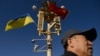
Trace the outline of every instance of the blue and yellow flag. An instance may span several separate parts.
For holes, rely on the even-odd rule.
[[[30,15],[28,14],[23,16],[16,18],[18,19],[13,20],[9,20],[7,24],[6,23],[5,31],[6,31],[18,28],[23,27],[31,23],[34,23],[34,21]]]

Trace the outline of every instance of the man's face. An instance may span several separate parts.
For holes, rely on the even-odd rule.
[[[72,37],[72,44],[74,48],[78,53],[83,55],[84,56],[92,56],[92,51],[93,53],[92,46],[92,42],[86,39],[87,38],[83,35],[76,35]]]

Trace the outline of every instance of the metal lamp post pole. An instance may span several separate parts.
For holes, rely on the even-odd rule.
[[[52,56],[52,43],[51,32],[50,27],[50,23],[48,23],[47,26],[47,56]]]

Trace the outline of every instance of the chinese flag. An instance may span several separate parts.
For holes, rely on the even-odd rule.
[[[51,2],[49,5],[50,12],[51,11],[55,13],[59,16],[61,16],[63,20],[64,20],[64,19],[66,16],[66,14],[67,16],[69,11],[67,9],[63,8],[61,8],[57,7],[55,3]]]

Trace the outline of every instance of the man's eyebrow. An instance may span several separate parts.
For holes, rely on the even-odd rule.
[[[76,35],[74,35],[70,38],[72,38],[76,39]]]

